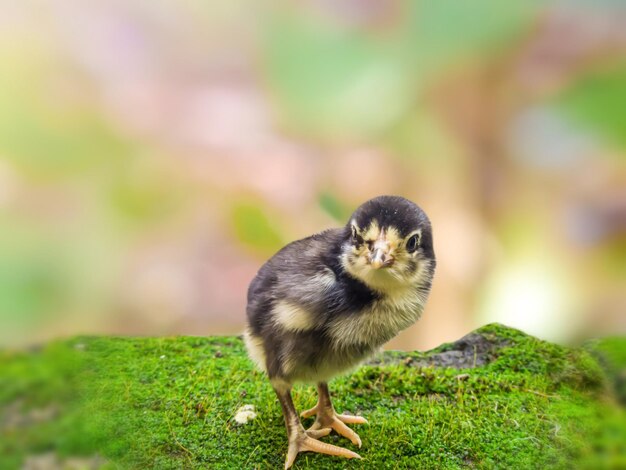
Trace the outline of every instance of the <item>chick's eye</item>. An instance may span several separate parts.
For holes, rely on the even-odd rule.
[[[357,232],[355,227],[353,225],[351,230],[352,240],[355,244],[359,244],[363,243],[363,239]]]
[[[409,238],[406,244],[406,247],[407,251],[412,252],[416,250],[418,242],[418,235],[416,234]]]

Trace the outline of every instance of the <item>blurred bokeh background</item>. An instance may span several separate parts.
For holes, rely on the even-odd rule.
[[[399,194],[418,202],[432,218],[439,264],[432,295],[422,321],[395,339],[390,348],[428,348],[459,337],[478,325],[496,320],[544,338],[566,343],[600,335],[626,333],[626,6],[620,1],[445,0],[431,1],[306,0],[299,2],[205,2],[0,0],[0,344],[18,346],[79,333],[151,335],[240,333],[244,324],[246,287],[264,260],[286,242],[344,222],[352,210],[366,199],[381,194]]]

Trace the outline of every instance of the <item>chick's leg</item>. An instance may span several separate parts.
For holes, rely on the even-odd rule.
[[[287,430],[289,445],[285,465],[285,469],[291,467],[298,453],[308,451],[350,458],[362,458],[357,454],[349,450],[320,441],[316,439],[328,435],[331,431],[329,427],[324,428],[320,427],[311,430],[305,431],[301,423],[294,406],[291,395],[291,385],[281,380],[272,380],[272,384],[277,395],[282,408],[283,413]]]
[[[351,440],[351,442],[361,448],[361,440],[357,433],[351,429],[345,424],[359,424],[368,423],[364,417],[357,416],[338,414],[335,411],[331,401],[327,383],[321,382],[317,384],[318,392],[318,402],[316,406],[300,414],[303,417],[308,417],[317,414],[315,423],[309,428],[308,432],[331,427],[339,434]]]

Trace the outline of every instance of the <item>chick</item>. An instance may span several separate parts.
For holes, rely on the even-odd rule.
[[[332,378],[353,368],[374,353],[386,342],[419,319],[430,290],[436,263],[433,248],[431,224],[425,213],[413,202],[398,196],[380,196],[366,202],[355,211],[345,227],[328,230],[288,244],[263,265],[249,286],[247,312],[248,322],[244,336],[249,355],[268,376],[282,407],[289,443],[284,469],[291,467],[299,452],[310,451],[350,458],[361,458],[356,452],[317,440],[334,430],[360,447],[362,439],[345,424],[367,423],[363,417],[335,413],[327,383]],[[317,383],[318,401],[315,407],[302,413],[303,418],[316,415],[315,423],[308,430],[304,429],[292,401],[291,388],[295,382]]]

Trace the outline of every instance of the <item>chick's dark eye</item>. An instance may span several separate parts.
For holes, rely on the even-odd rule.
[[[406,244],[406,247],[407,251],[412,252],[416,250],[418,242],[418,235],[416,234],[409,238]]]
[[[357,232],[355,227],[353,226],[351,230],[352,240],[354,244],[359,244],[363,243],[363,239]]]

